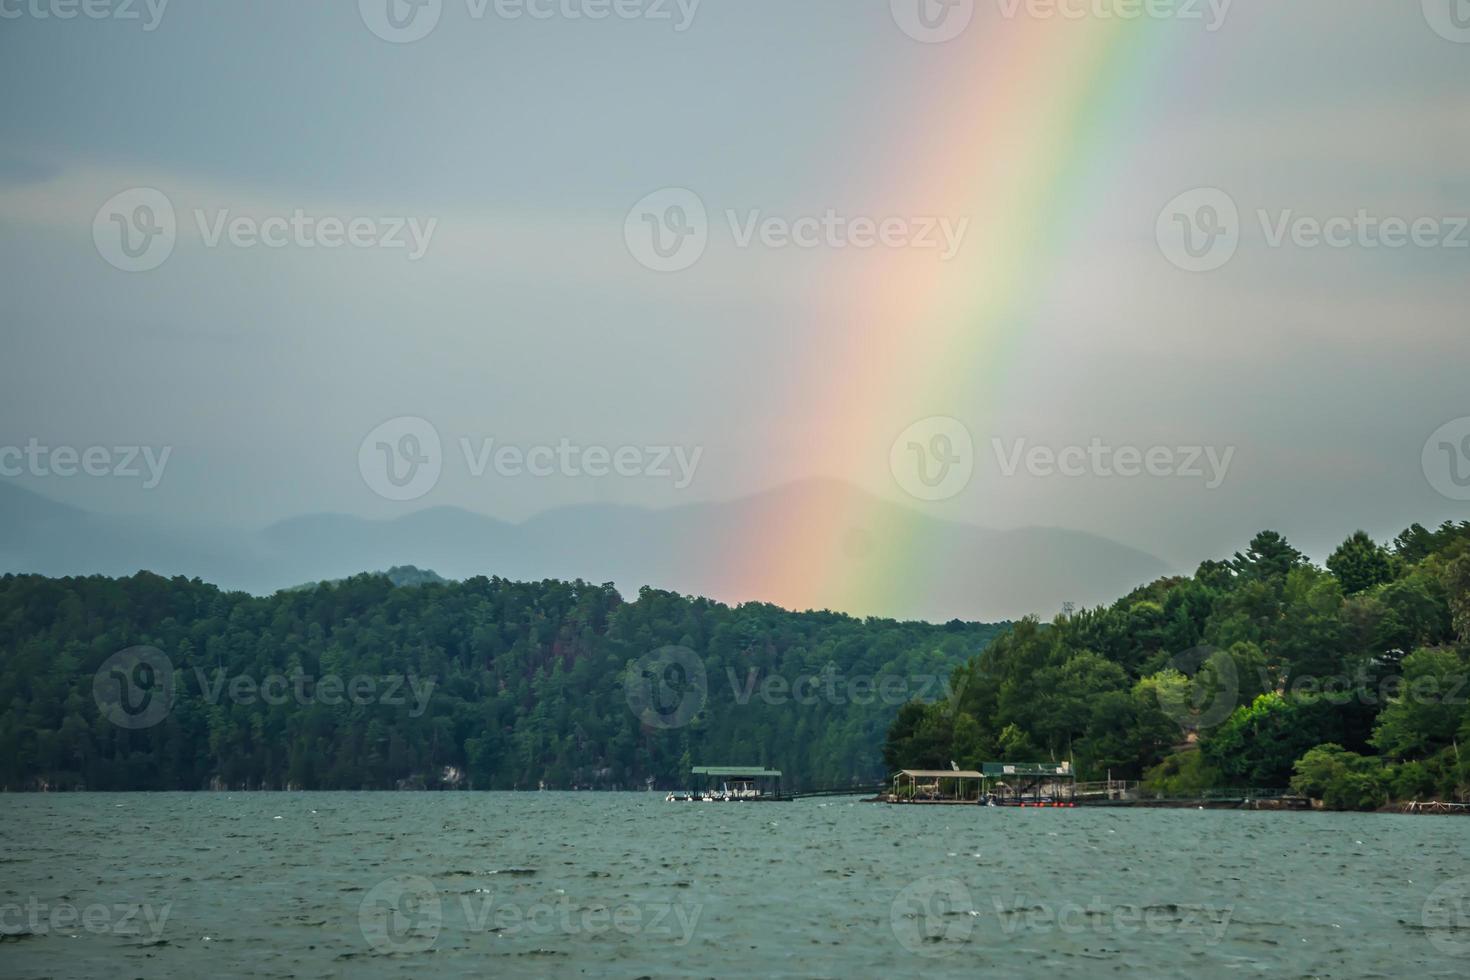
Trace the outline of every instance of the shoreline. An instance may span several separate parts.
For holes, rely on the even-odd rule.
[[[1372,810],[1333,810],[1322,805],[1322,801],[1301,797],[1279,797],[1253,800],[1227,799],[1150,799],[1078,801],[1072,806],[1033,807],[1039,809],[1181,809],[1313,813],[1363,813],[1432,816],[1470,816],[1470,803],[1446,801],[1406,801],[1387,804]],[[258,788],[225,789],[213,788],[183,789],[90,789],[0,788],[0,797],[99,795],[205,795],[382,794],[534,794],[543,793],[589,795],[593,794],[654,796],[667,791],[639,789],[433,789],[426,788],[292,789]],[[782,802],[800,802],[805,799],[856,799],[856,802],[914,807],[936,806],[990,808],[971,801],[928,801],[896,803],[883,796],[863,796],[871,790],[856,790],[850,794],[827,792],[807,798],[798,793]],[[1010,809],[1034,808],[1002,803],[999,808]]]

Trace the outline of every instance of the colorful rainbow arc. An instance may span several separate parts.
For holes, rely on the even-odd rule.
[[[1086,220],[1089,203],[1106,194],[1108,177],[1122,161],[1166,50],[1165,37],[1207,37],[1197,25],[1144,21],[976,20],[963,37],[923,52],[934,56],[928,111],[915,115],[910,105],[888,105],[882,130],[889,153],[868,183],[881,189],[866,199],[902,208],[924,201],[925,213],[971,219],[961,254],[944,264],[931,252],[903,255],[869,252],[823,294],[824,313],[843,322],[844,341],[808,351],[800,390],[790,393],[791,411],[828,474],[886,471],[891,440],[910,423],[930,415],[958,415],[978,433],[988,420],[974,416],[977,390],[993,404],[1005,387],[1004,364],[1055,277],[1063,274],[1068,231]],[[771,601],[792,608],[827,607],[861,614],[902,607],[924,587],[924,554],[897,528],[891,507],[860,503],[835,508],[820,494],[792,494],[782,510],[744,540],[722,569],[720,594],[727,599]]]

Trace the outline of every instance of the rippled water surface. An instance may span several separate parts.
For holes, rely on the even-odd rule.
[[[13,795],[2,799],[5,849],[0,858],[0,974],[7,976],[760,976],[1057,975],[1057,971],[1223,976],[1470,976],[1470,821],[1462,818],[1173,810],[1021,810],[961,807],[894,807],[834,799],[751,805],[667,804],[653,794],[301,794]]]

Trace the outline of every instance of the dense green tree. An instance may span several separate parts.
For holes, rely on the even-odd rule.
[[[1278,785],[1337,758],[1341,778],[1314,785],[1334,807],[1379,806],[1386,797],[1470,799],[1470,708],[1470,522],[1430,530],[1416,525],[1395,539],[1392,554],[1355,534],[1319,569],[1276,534],[1264,531],[1230,561],[1204,562],[1194,577],[1169,577],[1140,587],[1110,606],[999,627],[861,620],[829,612],[791,613],[760,602],[735,607],[647,588],[628,602],[610,585],[478,578],[452,584],[407,568],[258,597],[145,573],[121,579],[0,576],[0,788],[128,788],[636,787],[681,785],[696,762],[762,764],[783,768],[792,786],[870,783],[892,768],[1071,759],[1083,778],[1148,779],[1152,787]],[[170,684],[174,697],[158,723],[139,726],[109,720],[105,691],[125,690],[142,710]],[[164,651],[172,667],[164,674],[98,672],[117,652],[141,645]],[[635,712],[627,685],[636,671],[660,711]],[[654,658],[669,647],[687,650],[704,671]],[[404,689],[395,703],[380,686],[396,678]]]
[[[1388,702],[1379,715],[1372,737],[1372,744],[1386,755],[1397,759],[1427,756],[1452,745],[1461,727],[1470,721],[1470,681],[1470,663],[1456,651],[1445,649],[1418,650],[1404,658],[1402,682],[1394,686]]]
[[[1306,563],[1305,556],[1287,542],[1285,538],[1275,531],[1265,530],[1254,536],[1244,553],[1236,553],[1231,564],[1236,573],[1249,580],[1266,580],[1283,578],[1293,569]]]
[[[1389,581],[1393,574],[1392,560],[1389,552],[1373,541],[1366,532],[1359,530],[1347,539],[1327,560],[1327,567],[1341,582],[1344,593],[1352,595]]]
[[[1470,582],[1470,521],[1428,531],[1417,524],[1396,538],[1392,553],[1358,532],[1333,554],[1328,570],[1316,567],[1277,533],[1264,531],[1230,561],[1204,561],[1193,578],[1169,577],[1138,588],[1109,607],[1081,611],[1045,625],[1031,618],[1017,623],[955,673],[965,682],[950,704],[924,710],[951,721],[955,749],[993,753],[986,761],[1070,758],[1083,778],[1145,778],[1157,792],[1197,792],[1209,787],[1286,786],[1296,764],[1325,743],[1340,756],[1313,755],[1309,769],[1329,758],[1358,760],[1330,786],[1316,785],[1331,806],[1380,806],[1386,796],[1470,798],[1470,756],[1462,760],[1458,746],[1470,739]],[[910,758],[895,744],[892,764],[909,764]],[[927,743],[930,759],[945,754]]]
[[[1274,693],[1260,695],[1249,705],[1238,708],[1229,718],[1202,741],[1201,750],[1208,762],[1225,776],[1231,786],[1281,787],[1288,782],[1295,761],[1320,741],[1321,736],[1301,701],[1289,699]]]
[[[123,579],[0,576],[0,787],[113,789],[470,787],[487,788],[684,786],[692,764],[764,764],[782,768],[791,787],[871,783],[884,776],[881,735],[906,699],[942,697],[942,681],[986,644],[1000,627],[960,623],[935,626],[817,612],[792,613],[758,602],[735,607],[646,588],[628,603],[611,586],[574,582],[519,583],[481,577],[454,584],[413,568],[256,596],[222,592],[201,582],[142,574]],[[98,667],[121,650],[147,644],[172,663],[173,700],[165,716],[144,728],[121,727],[105,718],[93,686]],[[651,724],[633,710],[626,685],[629,665],[643,664],[652,693],[691,710]],[[948,761],[951,717],[937,712],[921,734]],[[704,667],[703,677],[656,654],[680,646]],[[139,694],[162,696],[164,688],[139,676]]]
[[[1312,798],[1323,798],[1331,786],[1350,773],[1370,772],[1380,767],[1377,761],[1346,750],[1341,746],[1333,743],[1325,743],[1310,750],[1294,763],[1290,786],[1294,791]]]

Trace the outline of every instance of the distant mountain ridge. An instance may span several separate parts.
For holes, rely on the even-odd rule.
[[[411,587],[429,584],[445,584],[451,582],[430,569],[420,569],[411,565],[393,567],[384,571],[369,573],[386,579],[396,587]],[[286,591],[306,591],[313,590],[321,586],[334,586],[347,582],[347,578],[303,583]]]
[[[732,602],[767,600],[795,609],[822,609],[909,619],[995,621],[1036,613],[1049,617],[1067,600],[1083,606],[1099,603],[1172,571],[1156,556],[1086,532],[1041,527],[997,531],[935,518],[833,481],[807,481],[738,499],[655,510],[623,505],[580,505],[552,509],[518,524],[452,507],[425,508],[385,521],[328,513],[289,518],[257,532],[201,529],[96,514],[53,502],[16,486],[0,483],[0,572],[127,575],[140,569],[198,578],[262,595],[305,582],[339,579],[362,571],[412,565],[457,580],[483,574],[522,580],[569,579],[614,583],[628,595],[645,585]],[[780,536],[781,514],[861,514],[841,537],[805,557],[816,567],[838,569],[895,554],[915,555],[911,567],[888,569],[876,563],[864,573],[883,585],[872,608],[848,608],[851,597],[829,581],[787,583],[784,594],[765,594],[730,571],[735,555],[769,555],[774,568],[796,545]]]

